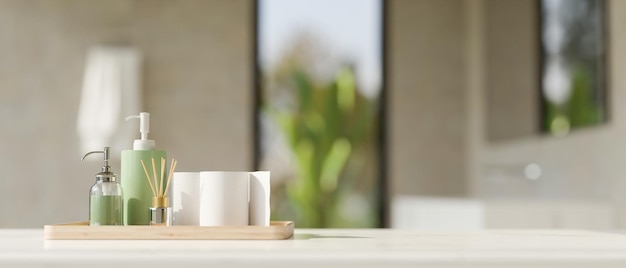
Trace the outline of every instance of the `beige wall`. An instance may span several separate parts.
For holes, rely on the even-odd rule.
[[[609,124],[597,127],[576,130],[564,137],[554,137],[547,135],[534,135],[511,139],[501,142],[490,142],[483,138],[475,141],[484,145],[474,152],[474,157],[481,160],[475,162],[475,168],[482,171],[471,178],[472,196],[485,197],[569,199],[597,199],[615,201],[621,204],[624,200],[626,188],[624,163],[626,163],[626,143],[622,142],[626,136],[626,106],[626,95],[623,91],[626,87],[626,77],[620,74],[626,72],[626,54],[622,48],[626,47],[626,21],[622,15],[626,10],[626,1],[609,1],[610,57],[609,91],[610,101],[609,105],[611,117]],[[521,169],[527,163],[539,163],[543,168],[545,175],[536,181],[526,180],[522,174]],[[515,85],[521,90],[536,92],[534,86],[523,81]],[[515,105],[531,106],[535,100],[528,98],[518,98]],[[503,176],[493,176],[493,171],[507,169],[514,170]],[[529,0],[518,0],[520,5],[529,5],[535,1]],[[486,74],[487,83],[491,78]],[[514,109],[518,114],[523,111]],[[482,109],[477,106],[472,109]],[[491,3],[500,1],[486,1]],[[527,11],[517,10],[522,13]]]
[[[593,229],[624,228],[626,221],[626,138],[626,76],[620,74],[626,72],[626,17],[626,1],[609,0],[609,70],[610,122],[601,126],[575,130],[563,138],[537,134],[538,107],[537,34],[537,0],[462,0],[445,2],[461,9],[445,9],[440,1],[391,1],[392,6],[391,31],[389,82],[391,128],[389,133],[391,154],[390,171],[395,194],[412,195],[395,201],[415,199],[411,213],[399,215],[409,222],[429,221],[419,217],[419,210],[443,205],[457,213],[477,212],[484,219],[484,228],[589,228]],[[439,86],[453,82],[437,80],[446,71],[439,70],[434,74],[427,71],[416,72],[428,67],[436,68],[443,62],[455,62],[466,69],[450,79],[455,82],[460,77],[462,81],[448,98],[429,98],[433,103],[424,103],[424,94],[432,94],[433,85]],[[464,53],[450,55],[420,44],[443,45],[439,36],[456,31],[466,37],[457,40]],[[414,196],[433,195],[448,196],[438,188],[444,182],[436,180],[454,173],[456,177],[446,181],[460,185],[459,195],[473,199],[423,198]],[[459,119],[433,112],[450,102],[464,103],[464,112]],[[435,120],[459,124],[463,141],[440,130]],[[530,163],[539,163],[543,169],[543,176],[533,181],[524,177],[523,168]],[[444,24],[450,12],[464,18],[461,24]],[[450,161],[439,157],[443,150],[464,155]],[[463,209],[477,202],[485,205],[480,212]],[[430,109],[426,113],[419,107],[406,105],[410,102]],[[429,156],[437,161],[431,164]],[[437,168],[447,164],[448,169]]]
[[[389,2],[388,79],[389,101],[388,106],[389,132],[389,177],[393,194],[435,195],[452,196],[464,195],[466,185],[465,128],[466,130],[464,81],[466,72],[464,63],[466,38],[464,29],[465,19],[465,6],[463,1],[455,0],[394,0]]]
[[[539,126],[539,113],[538,52],[539,44],[537,32],[538,28],[538,1],[530,0],[516,0],[512,1],[488,0],[483,4],[484,49],[486,98],[485,102],[486,132],[489,141],[503,141],[537,135]],[[468,5],[477,5],[477,3],[468,3]]]
[[[0,147],[0,209],[3,215],[0,219],[0,227],[36,227],[52,223],[85,220],[88,216],[88,192],[100,165],[95,162],[81,165],[76,130],[78,105],[87,49],[93,45],[114,43],[132,45],[142,50],[145,60],[143,78],[144,109],[153,115],[151,138],[155,138],[158,147],[169,151],[169,155],[181,160],[178,170],[220,170],[249,169],[252,165],[252,133],[251,104],[252,0],[223,1],[184,0],[176,1],[109,0],[105,1],[53,0],[1,0],[0,5]],[[116,160],[113,168],[119,173],[119,165]],[[114,156],[119,160],[119,152]]]
[[[411,1],[395,0],[390,2],[389,38],[389,137],[390,155],[389,170],[393,194],[457,196],[488,198],[598,199],[623,202],[626,190],[626,168],[626,143],[621,142],[626,136],[626,110],[625,77],[619,74],[626,72],[626,55],[621,48],[626,47],[626,20],[621,16],[626,10],[626,2],[609,1],[610,35],[610,122],[602,126],[576,130],[564,138],[537,134],[538,121],[537,42],[537,8],[535,0]],[[533,181],[524,178],[523,169],[528,163],[539,163],[543,168],[543,175],[539,180]]]

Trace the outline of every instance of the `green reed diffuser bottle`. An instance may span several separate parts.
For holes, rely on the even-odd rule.
[[[96,175],[96,183],[90,188],[90,207],[89,224],[93,226],[106,225],[123,225],[123,202],[122,187],[118,181],[117,182],[116,174],[112,172],[109,164],[110,148],[105,146],[103,151],[93,151],[84,155],[81,161],[83,161],[88,155],[96,153],[104,153],[104,165],[101,172]]]
[[[138,115],[127,116],[126,120],[135,119],[140,119],[140,126],[141,140],[135,140],[133,144],[133,150],[124,150],[121,154],[121,183],[124,190],[124,225],[149,225],[151,220],[150,215],[150,210],[153,194],[149,184],[146,181],[145,173],[142,164],[142,159],[144,163],[151,163],[153,159],[167,159],[167,155],[166,151],[158,150],[155,149],[155,140],[148,140],[150,113],[143,112]],[[156,161],[154,169],[161,170],[161,161]]]

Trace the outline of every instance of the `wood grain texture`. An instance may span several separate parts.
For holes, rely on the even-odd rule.
[[[47,240],[280,240],[287,239],[293,236],[294,228],[294,223],[291,221],[272,221],[269,227],[259,226],[218,226],[214,227],[202,226],[89,226],[87,222],[78,222],[44,226],[44,238]]]

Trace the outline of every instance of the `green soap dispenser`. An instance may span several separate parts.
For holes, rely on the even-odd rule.
[[[141,140],[135,140],[133,144],[133,150],[123,150],[121,154],[121,183],[124,190],[124,225],[150,225],[150,210],[153,194],[147,179],[142,164],[142,159],[149,170],[161,170],[161,159],[167,159],[167,155],[166,151],[156,150],[154,140],[148,140],[150,114],[146,112],[142,112],[138,115],[127,116],[126,120],[139,119],[140,123],[139,125],[141,136]],[[151,167],[154,159],[154,167]]]
[[[96,183],[90,188],[90,208],[89,225],[95,226],[104,225],[123,225],[123,209],[122,188],[119,182],[117,181],[115,173],[111,172],[109,164],[110,148],[105,146],[103,151],[93,151],[84,155],[81,161],[83,161],[88,155],[96,153],[104,153],[104,165],[101,172],[96,175]]]

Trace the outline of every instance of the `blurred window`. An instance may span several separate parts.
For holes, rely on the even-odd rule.
[[[541,0],[541,42],[542,64],[542,126],[544,130],[557,135],[564,135],[574,128],[596,125],[605,122],[607,118],[607,69],[606,59],[607,49],[606,4],[604,0]]]
[[[272,218],[282,220],[296,220],[298,227],[380,227],[382,223],[382,194],[384,190],[381,142],[383,55],[383,0],[258,0],[257,5],[257,110],[257,168],[272,171]]]

